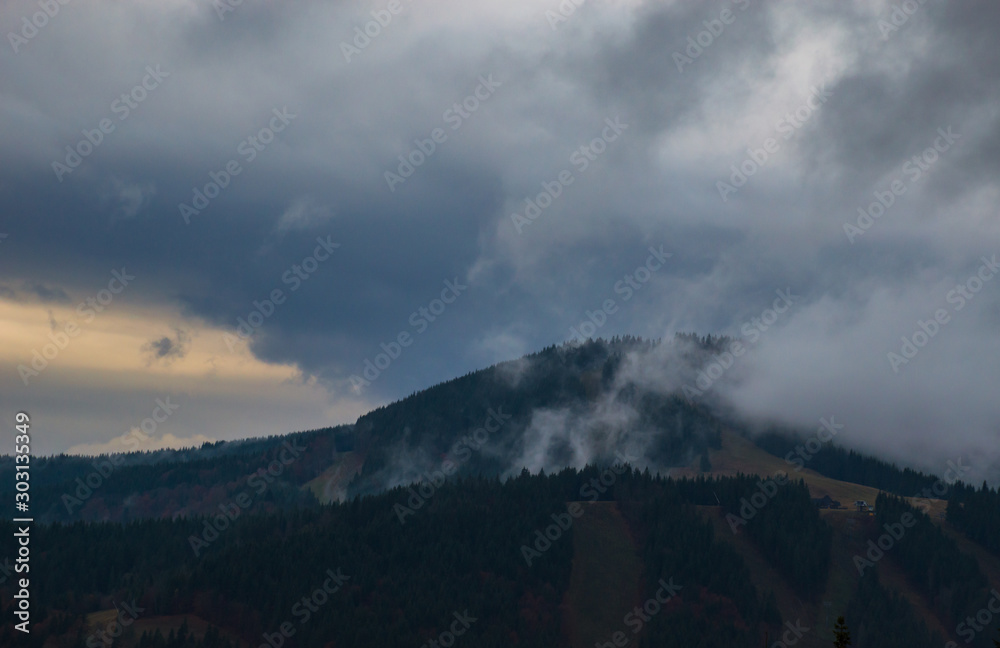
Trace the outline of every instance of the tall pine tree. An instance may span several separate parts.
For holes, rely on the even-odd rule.
[[[840,616],[837,620],[834,629],[834,644],[835,648],[846,648],[851,645],[851,639],[849,630],[847,628],[844,616]]]

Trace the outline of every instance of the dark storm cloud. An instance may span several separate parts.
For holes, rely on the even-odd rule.
[[[44,302],[68,303],[70,300],[69,296],[60,288],[47,286],[43,284],[33,284],[24,289],[34,295]]]
[[[990,44],[1000,8],[926,1],[895,30],[885,31],[893,4],[826,2],[781,7],[758,2],[586,3],[553,30],[538,3],[409,5],[347,63],[342,47],[378,6],[354,2],[244,3],[220,20],[208,3],[93,3],[67,6],[16,55],[9,49],[1,57],[4,158],[0,163],[0,228],[15,237],[0,252],[0,276],[8,289],[22,282],[90,294],[105,285],[109,269],[126,266],[144,286],[129,298],[171,308],[232,331],[277,287],[288,296],[250,339],[253,353],[268,362],[294,364],[341,395],[350,394],[350,378],[403,331],[415,340],[365,391],[373,399],[390,399],[486,364],[570,338],[570,329],[610,297],[621,307],[598,334],[671,335],[674,330],[734,331],[769,305],[775,290],[790,287],[803,299],[785,325],[809,334],[772,337],[775,359],[761,368],[771,385],[795,384],[799,343],[826,350],[844,367],[797,398],[800,419],[839,392],[840,406],[868,412],[882,435],[905,434],[877,399],[902,385],[860,361],[884,355],[926,310],[943,299],[942,286],[966,278],[979,257],[1000,249],[996,219],[998,51]],[[926,381],[909,393],[934,393],[946,375],[975,395],[993,374],[973,361],[967,386],[958,367],[995,339],[996,295],[987,291],[948,336],[960,349],[917,373]],[[852,244],[843,230],[897,178],[908,190]],[[716,186],[771,136],[780,147],[726,202]],[[510,219],[566,170],[575,180],[520,234]],[[659,245],[674,255],[626,302],[615,288]],[[913,182],[903,166],[950,126],[962,138]],[[410,317],[438,297],[447,279],[470,287],[421,333]],[[984,397],[969,397],[969,445],[982,444],[1000,418]],[[178,211],[232,162],[241,169],[189,224]],[[601,135],[606,119],[620,119],[628,127],[582,170],[572,155]],[[60,181],[54,168],[104,120],[115,127]],[[445,136],[403,182],[389,187],[385,177],[441,128]],[[285,278],[327,237],[341,245],[296,287]],[[784,138],[779,122],[821,87],[829,96]],[[35,5],[21,0],[0,9],[3,24],[13,30]],[[275,108],[295,116],[266,143],[250,141],[271,125]],[[171,356],[178,340],[168,335],[151,341],[150,357]],[[862,393],[845,387],[853,369],[873,383]],[[483,77],[497,80],[494,91],[473,101]],[[784,409],[777,394],[764,413]],[[829,322],[839,322],[857,334],[840,334]],[[678,70],[677,54],[693,57]]]
[[[182,329],[175,329],[173,337],[169,336],[163,336],[143,344],[142,351],[146,356],[149,364],[157,362],[168,362],[182,358],[186,355],[190,337],[189,333]]]
[[[62,288],[41,283],[21,282],[16,286],[5,284],[0,284],[0,295],[14,301],[40,301],[44,303],[70,303],[70,298]]]

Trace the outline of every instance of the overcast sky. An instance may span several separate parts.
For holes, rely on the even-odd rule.
[[[52,2],[47,16],[37,0],[8,0],[0,8],[5,43],[0,53],[0,271],[0,411],[8,427],[19,408],[34,415],[36,453],[103,449],[148,417],[146,447],[280,433],[351,421],[372,407],[481,367],[570,339],[592,312],[615,300],[595,335],[672,336],[675,331],[740,334],[748,324],[760,333],[729,397],[749,414],[810,425],[833,414],[845,424],[844,441],[938,470],[957,458],[995,468],[1000,427],[1000,281],[991,281],[1000,241],[998,222],[1000,5],[989,3],[835,1],[791,3],[612,0],[467,2],[457,0],[374,2],[156,0]],[[751,322],[772,305],[780,289],[796,299],[766,331]],[[903,336],[922,346],[904,350]]]

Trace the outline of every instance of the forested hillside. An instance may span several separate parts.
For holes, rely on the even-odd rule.
[[[757,646],[767,637],[794,636],[801,648],[831,644],[831,613],[844,615],[856,647],[937,646],[955,638],[974,648],[990,648],[995,623],[982,623],[1000,580],[996,534],[1000,495],[987,486],[950,485],[946,529],[943,515],[927,516],[942,480],[826,442],[812,454],[805,472],[797,472],[794,451],[803,438],[797,430],[772,430],[749,441],[750,427],[719,413],[713,401],[655,388],[636,378],[635,354],[650,354],[658,344],[629,338],[558,347],[451,380],[364,415],[355,424],[181,451],[108,456],[37,458],[32,475],[32,502],[37,509],[32,561],[33,631],[27,645],[79,648],[105,644],[103,632],[118,631],[117,646],[220,648],[255,646],[421,646],[446,636],[470,646],[580,646],[580,636],[597,637],[598,646]],[[667,355],[691,370],[731,343],[728,339],[678,336],[684,353]],[[875,510],[818,509],[815,488],[868,493]],[[12,608],[16,582],[10,559],[2,565],[0,645],[13,645]],[[12,503],[10,461],[0,461],[0,499]],[[12,525],[0,522],[1,555],[15,556]],[[603,579],[592,571],[606,559],[627,578]],[[627,610],[619,616],[586,617],[594,606]],[[595,591],[596,584],[615,581],[615,590]],[[713,460],[728,468],[713,475]]]
[[[979,489],[962,483],[952,490],[948,502],[947,514],[948,520],[970,538],[988,549],[996,555],[1000,556],[1000,490],[991,488],[984,482]]]
[[[203,519],[57,525],[39,528],[34,542],[45,555],[34,581],[35,605],[39,612],[33,642],[57,634],[64,645],[86,646],[86,616],[123,601],[142,608],[143,619],[187,616],[209,620],[221,631],[203,645],[225,645],[226,637],[253,642],[291,622],[297,646],[418,646],[447,629],[455,613],[475,618],[466,641],[477,646],[564,646],[561,604],[566,592],[573,556],[573,523],[592,504],[579,501],[581,490],[602,474],[597,469],[567,470],[550,476],[525,474],[508,480],[460,478],[440,488],[415,515],[400,518],[398,506],[409,499],[405,488],[321,508],[242,517],[217,534],[206,534]],[[690,645],[704,639],[714,645],[747,643],[781,621],[765,593],[756,590],[738,556],[713,540],[713,530],[698,516],[679,484],[624,468],[601,499],[616,503],[627,521],[644,568],[639,600],[670,598],[640,632],[642,645]],[[331,571],[343,581],[342,589],[323,597],[322,614],[296,604],[326,581]],[[0,632],[0,641],[14,639],[9,623]],[[2,533],[5,544],[14,530],[4,523]],[[8,583],[0,588],[8,602],[13,593]]]
[[[425,479],[452,463],[456,475],[511,475],[535,459],[532,470],[627,460],[661,469],[682,465],[718,446],[723,425],[709,408],[677,394],[659,394],[618,375],[629,353],[647,352],[657,345],[631,337],[575,345],[553,346],[516,361],[499,364],[435,386],[363,415],[355,424],[239,442],[207,445],[200,450],[128,454],[88,458],[61,456],[37,459],[33,487],[41,521],[106,520],[124,521],[210,513],[243,491],[254,496],[248,511],[269,511],[284,506],[316,504],[313,500],[343,499]],[[0,459],[0,507],[12,518],[13,462]],[[582,428],[589,440],[581,456],[572,440]],[[554,432],[548,427],[553,419],[560,422]],[[700,344],[716,344],[706,337]]]

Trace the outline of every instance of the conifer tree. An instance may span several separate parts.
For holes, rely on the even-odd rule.
[[[835,648],[846,648],[851,645],[850,631],[847,628],[844,616],[839,616],[837,620],[834,629],[834,644]]]

